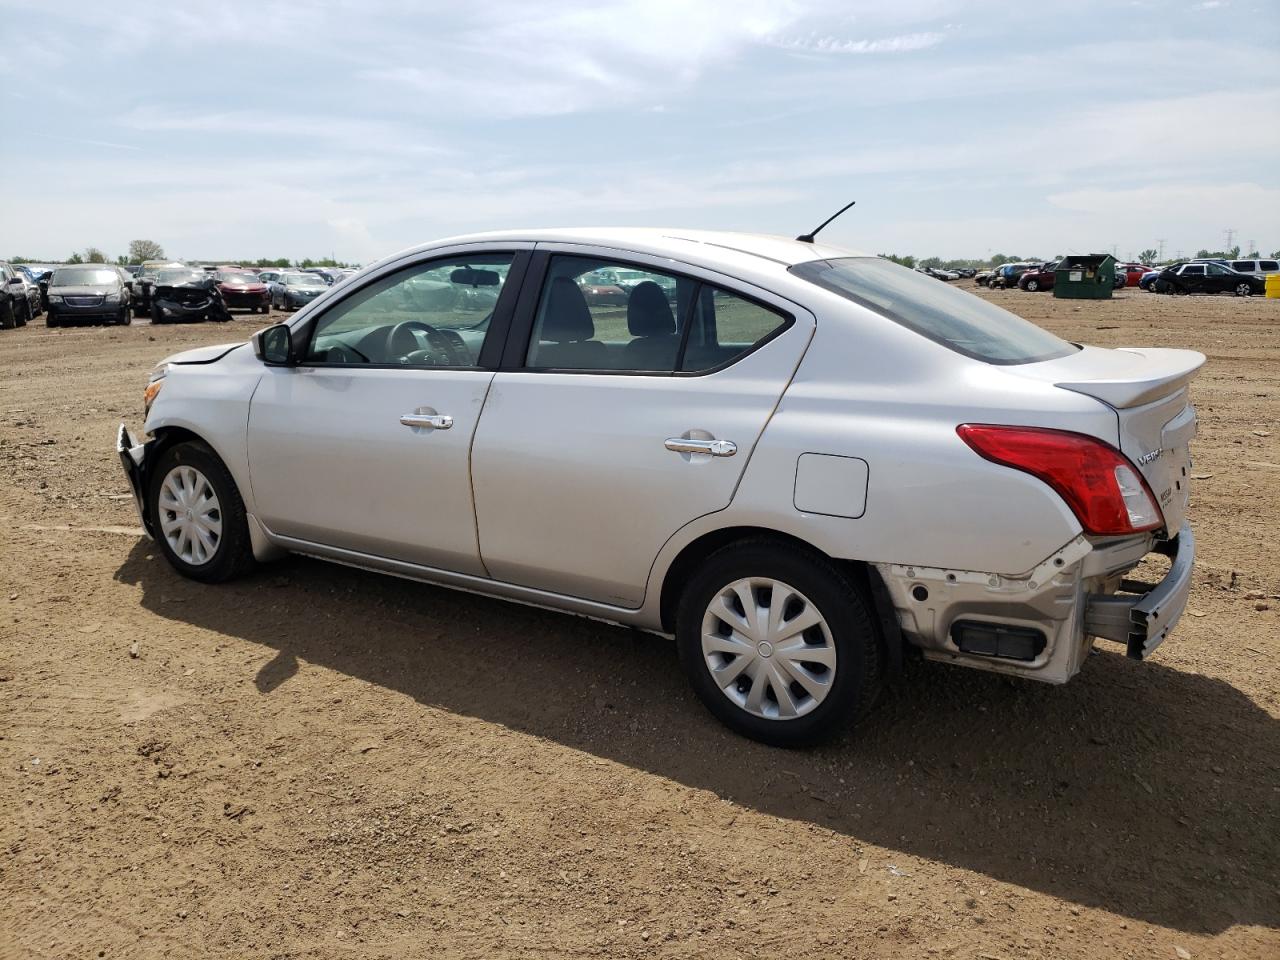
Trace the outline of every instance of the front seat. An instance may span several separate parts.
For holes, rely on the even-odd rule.
[[[594,339],[594,325],[590,310],[582,290],[572,278],[556,277],[552,281],[544,308],[540,333],[533,366],[574,369],[606,369],[609,365],[608,349],[605,344]]]
[[[634,339],[624,348],[624,368],[631,370],[651,370],[670,371],[674,369],[679,343],[674,315],[666,296],[661,287],[655,281],[643,281],[634,288],[629,296],[627,315],[629,332]]]

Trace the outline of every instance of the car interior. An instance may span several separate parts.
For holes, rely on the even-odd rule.
[[[614,285],[600,284],[602,269],[612,266],[590,258],[553,257],[536,313],[526,366],[535,369],[645,372],[706,371],[728,362],[787,324],[785,315],[694,279],[629,268],[613,270]],[[511,260],[506,254],[484,262],[432,264],[411,272],[394,275],[353,294],[320,317],[306,357],[309,363],[473,367],[476,363]]]

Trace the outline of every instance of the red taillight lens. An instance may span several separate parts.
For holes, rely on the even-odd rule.
[[[1099,439],[1082,434],[1045,428],[978,424],[962,424],[956,432],[978,454],[993,462],[1029,473],[1045,482],[1059,494],[1071,508],[1087,533],[1098,535],[1118,535],[1151,530],[1163,526],[1163,516],[1148,486],[1132,463],[1119,451]]]

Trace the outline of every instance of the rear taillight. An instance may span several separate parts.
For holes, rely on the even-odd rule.
[[[1153,530],[1163,525],[1163,516],[1150,489],[1133,464],[1119,451],[1097,438],[1072,432],[1044,428],[963,423],[956,432],[978,454],[993,462],[1029,473],[1045,482],[1066,501],[1087,533],[1098,535],[1118,535]]]

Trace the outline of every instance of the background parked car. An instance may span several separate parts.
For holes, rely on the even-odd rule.
[[[1049,290],[1053,288],[1057,262],[1044,262],[1021,274],[1018,279],[1018,287],[1023,290],[1034,292],[1040,290]]]
[[[270,297],[267,285],[253,272],[240,269],[219,270],[215,275],[218,289],[227,308],[243,308],[255,312],[268,313],[270,308]]]
[[[1149,268],[1143,274],[1140,279],[1138,285],[1141,290],[1153,291],[1153,285],[1160,274],[1163,268]]]
[[[1006,289],[1015,287],[1022,273],[1037,266],[1035,263],[1017,262],[1003,265],[997,268],[988,281],[988,286],[994,289]]]
[[[1117,274],[1123,274],[1125,278],[1125,286],[1130,287],[1134,287],[1138,286],[1142,276],[1150,269],[1144,264],[1133,262],[1134,263],[1117,264],[1115,269]]]
[[[1113,289],[1121,289],[1125,287],[1127,283],[1127,275],[1123,268],[1118,266],[1113,273]]]
[[[126,325],[131,322],[130,295],[121,278],[119,269],[105,264],[84,264],[60,266],[52,276],[48,290],[49,305],[46,317],[46,326],[53,327],[80,321]]]
[[[25,285],[25,278],[9,264],[0,262],[0,328],[9,329],[25,325],[30,318],[30,306]]]
[[[291,272],[281,274],[271,287],[270,304],[273,308],[284,310],[297,310],[328,290],[328,286],[321,277],[311,273]]]
[[[988,286],[990,278],[998,268],[994,267],[990,267],[975,272],[972,278],[977,285],[982,286]]]
[[[1263,277],[1269,274],[1280,273],[1280,261],[1273,259],[1250,259],[1246,260],[1235,260],[1230,262],[1229,267],[1236,272]]]
[[[150,312],[153,324],[210,320],[224,321],[232,319],[220,292],[220,286],[214,276],[201,269],[186,267],[179,267],[159,271],[151,291]]]
[[[42,305],[40,289],[21,265],[0,264],[0,281],[8,292],[14,294],[12,302],[14,313],[13,317],[7,317],[11,325],[22,326],[42,313]]]
[[[138,273],[134,278],[132,290],[133,294],[132,309],[134,318],[144,316],[150,313],[150,301],[151,287],[154,283],[157,276],[162,270],[185,269],[186,265],[179,261],[161,260],[151,260],[142,262]]]
[[[1176,264],[1164,269],[1157,279],[1155,289],[1161,293],[1182,294],[1201,293],[1212,294],[1229,292],[1239,296],[1248,296],[1265,293],[1265,282],[1263,277],[1240,273],[1218,263],[1201,261]]]

